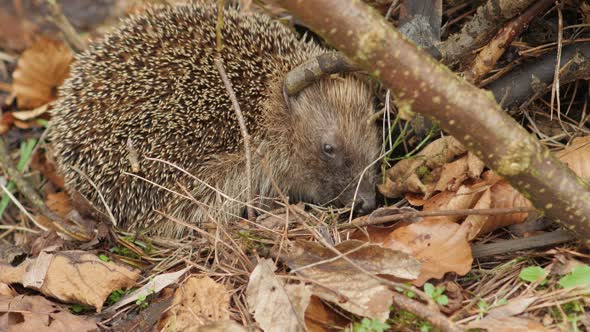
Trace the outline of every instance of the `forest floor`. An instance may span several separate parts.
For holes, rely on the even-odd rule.
[[[589,331],[588,296],[590,292],[590,251],[571,234],[533,208],[529,201],[452,137],[443,134],[435,124],[398,112],[392,94],[376,85],[379,112],[374,119],[383,125],[383,159],[380,163],[379,208],[367,216],[351,216],[348,210],[301,204],[284,204],[284,208],[232,224],[187,225],[195,232],[180,239],[166,239],[123,230],[90,219],[72,207],[61,176],[56,172],[47,135],[52,105],[78,51],[113,28],[121,17],[144,11],[150,3],[181,5],[187,1],[60,0],[61,8],[44,1],[0,0],[0,331],[152,331],[301,331],[456,331],[467,330],[510,331]],[[527,5],[506,17],[487,17],[483,8],[497,1],[455,0],[442,2],[442,12],[411,8],[396,0],[365,0],[412,38],[412,29],[407,28],[420,10],[431,20],[418,22],[415,29],[431,28],[430,41],[418,41],[438,59],[458,75],[477,86],[489,90],[512,117],[550,149],[582,179],[590,179],[589,109],[590,99],[590,4],[583,1],[505,1]],[[286,11],[272,5],[243,0],[239,1],[243,11],[262,11],[289,24],[297,23]],[[468,51],[457,51],[456,45],[469,38]],[[439,0],[425,2],[440,5]]]

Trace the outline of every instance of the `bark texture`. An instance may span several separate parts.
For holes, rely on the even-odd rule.
[[[396,94],[398,104],[438,120],[443,128],[463,143],[490,167],[505,178],[551,218],[562,223],[580,239],[590,245],[590,187],[554,157],[544,146],[501,109],[491,93],[477,88],[453,74],[449,69],[438,63],[423,51],[419,50],[386,22],[381,15],[362,2],[353,0],[273,0],[287,9],[378,79]]]

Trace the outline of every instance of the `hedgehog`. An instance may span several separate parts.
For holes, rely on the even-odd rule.
[[[124,19],[121,24],[78,56],[52,110],[50,139],[52,152],[58,171],[65,178],[65,188],[77,208],[103,220],[111,220],[123,228],[169,237],[183,236],[193,231],[187,225],[198,225],[204,222],[231,222],[243,217],[247,203],[260,211],[276,207],[279,196],[293,201],[340,206],[354,205],[362,214],[375,207],[376,168],[372,167],[380,151],[378,126],[370,120],[374,109],[372,89],[363,77],[350,72],[322,76],[295,94],[285,94],[284,81],[289,72],[310,60],[332,52],[316,42],[301,38],[286,26],[261,13],[241,13],[235,8],[223,8],[222,49],[218,51],[216,27],[219,12],[213,3],[200,2],[186,5],[153,7],[141,14]],[[238,119],[215,62],[217,58],[222,63],[235,92],[251,142],[251,188],[256,197],[253,202],[247,194],[246,157]]]

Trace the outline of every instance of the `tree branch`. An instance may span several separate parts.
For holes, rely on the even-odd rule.
[[[287,9],[361,66],[366,69],[396,94],[398,104],[438,120],[443,128],[456,138],[491,168],[506,179],[538,208],[543,210],[551,218],[562,223],[586,244],[590,245],[590,189],[586,183],[560,162],[537,140],[501,109],[491,94],[477,88],[458,77],[445,67],[417,48],[397,31],[378,13],[362,2],[353,0],[273,0],[278,4]]]

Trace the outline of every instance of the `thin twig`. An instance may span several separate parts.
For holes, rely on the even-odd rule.
[[[458,326],[441,313],[431,309],[430,307],[419,302],[411,299],[402,294],[397,292],[393,292],[393,305],[401,309],[412,313],[421,318],[426,320],[431,323],[442,331],[447,332],[454,332],[465,331]]]
[[[247,194],[248,200],[253,203],[252,178],[251,156],[250,141],[250,136],[248,133],[245,121],[231,83],[228,78],[221,59],[219,57],[215,59],[215,63],[220,74],[221,78],[228,93],[238,120],[243,139],[246,161]],[[255,216],[254,210],[251,206],[247,206],[248,220],[254,220]]]
[[[66,41],[70,47],[74,52],[79,53],[85,50],[87,46],[85,42],[80,36],[64,14],[60,6],[56,0],[46,0],[50,10],[50,15],[49,19],[58,27],[63,34]]]
[[[558,0],[556,0],[556,7],[558,14],[558,30],[557,53],[557,58],[555,67],[554,72],[554,79],[552,87],[551,96],[551,117],[553,114],[553,107],[555,100],[557,103],[557,110],[558,118],[560,118],[560,114],[561,112],[560,107],[559,76],[561,57],[562,50],[563,28],[563,19],[560,4]]]
[[[563,230],[558,230],[552,232],[544,233],[540,235],[523,238],[514,239],[491,243],[475,245],[472,248],[472,253],[474,258],[480,258],[518,251],[550,246],[568,242],[574,240],[575,238],[569,231]]]
[[[528,213],[536,211],[536,209],[529,207],[517,207],[513,208],[502,208],[480,209],[466,209],[448,210],[426,211],[420,211],[403,213],[386,216],[370,218],[372,217],[361,217],[367,220],[339,225],[338,230],[357,228],[372,225],[377,225],[395,221],[420,217],[454,216],[479,215],[501,215],[505,214]]]

